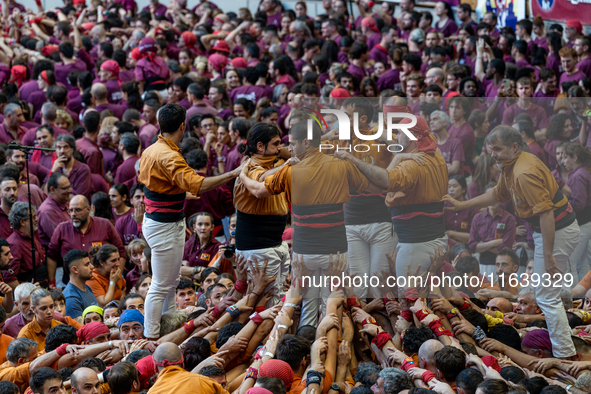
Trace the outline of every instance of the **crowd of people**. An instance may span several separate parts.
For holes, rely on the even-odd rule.
[[[255,11],[202,1],[171,0],[168,5],[155,0],[141,10],[134,0],[64,0],[63,7],[45,10],[40,0],[33,11],[12,0],[1,0],[0,80],[0,394],[165,393],[177,392],[256,394],[550,394],[591,392],[591,40],[578,19],[556,24],[537,17],[501,27],[494,11],[478,18],[469,4],[439,1],[421,9],[414,1],[322,0],[323,13],[310,18],[306,2],[297,2],[292,10],[278,0],[262,0]]]

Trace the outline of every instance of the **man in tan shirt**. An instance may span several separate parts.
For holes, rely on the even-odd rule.
[[[202,177],[186,163],[178,147],[184,136],[186,110],[178,104],[167,104],[159,110],[158,117],[161,133],[157,141],[143,152],[140,163],[139,182],[144,184],[146,213],[142,228],[146,240],[152,251],[153,283],[146,300],[145,322],[145,338],[158,339],[160,330],[160,318],[163,313],[175,310],[175,290],[179,280],[185,240],[185,230],[184,205],[187,191],[195,195],[217,188],[240,174],[241,167],[217,177]]]

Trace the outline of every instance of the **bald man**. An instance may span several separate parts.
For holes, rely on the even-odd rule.
[[[108,99],[109,97],[109,93],[107,88],[105,84],[101,83],[94,83],[91,88],[91,95],[95,102],[95,109],[99,114],[105,110],[110,110],[113,112],[114,116],[121,120],[125,109],[122,105],[114,104],[109,103]]]
[[[494,298],[490,300],[487,304],[486,309],[490,311],[498,311],[504,314],[507,313],[513,312],[513,305],[508,299],[499,297],[500,298]]]
[[[89,368],[82,367],[75,370],[70,379],[71,381],[71,390],[72,394],[101,394],[100,382],[96,372]]]
[[[158,371],[158,378],[155,384],[150,390],[150,394],[166,394],[175,392],[179,393],[186,392],[193,392],[217,394],[226,394],[228,393],[219,383],[212,379],[198,374],[183,370],[183,364],[182,354],[178,346],[170,342],[166,342],[158,346],[155,351],[153,357],[154,363]]]
[[[71,220],[59,224],[56,228],[51,239],[47,253],[47,257],[48,273],[50,281],[50,286],[55,287],[56,280],[55,279],[57,262],[71,250],[75,249],[87,251],[96,246],[100,247],[105,244],[111,244],[118,248],[120,256],[120,264],[124,266],[126,259],[125,249],[121,240],[111,221],[107,219],[96,217],[90,215],[91,209],[88,199],[82,195],[76,195],[70,202],[68,211]],[[63,276],[68,277],[65,271]],[[68,283],[66,278],[63,283]]]
[[[439,86],[442,90],[442,94],[444,98],[448,89],[445,86],[444,82],[445,78],[444,70],[438,67],[428,69],[425,75],[425,86],[435,85]]]
[[[424,342],[419,349],[418,353],[419,365],[420,368],[428,370],[436,374],[435,357],[435,353],[440,350],[445,346],[438,340],[431,339]]]

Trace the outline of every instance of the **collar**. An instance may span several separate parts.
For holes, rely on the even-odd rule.
[[[274,163],[277,159],[277,156],[265,156],[257,154],[254,154],[251,156],[251,160],[253,164],[266,168],[272,168]]]
[[[512,171],[514,165],[521,155],[522,152],[519,152],[513,159],[507,160],[501,160],[502,165],[503,163],[504,169],[503,167],[503,172],[508,173]]]
[[[497,214],[493,217],[490,213],[487,207],[486,211],[486,215],[494,219],[497,217],[502,218],[503,216],[503,212],[502,208],[499,207]]]
[[[51,196],[47,196],[49,197],[48,200],[58,208],[62,211],[66,211],[68,206],[60,203],[52,197]]]
[[[37,335],[44,335],[43,331],[36,319],[36,317],[34,317],[33,321],[30,323],[33,330]]]
[[[13,229],[13,233],[15,233],[22,238],[29,240],[32,238],[25,233],[18,230]]]
[[[302,154],[295,156],[301,160],[303,160],[306,158],[313,156],[317,154],[323,154],[316,148],[311,148]]]
[[[180,148],[177,147],[174,142],[167,138],[162,136],[163,135],[158,135],[158,141],[159,143],[163,143],[169,146],[172,150],[176,152],[180,152]]]
[[[74,229],[74,231],[78,232],[83,235],[85,235],[89,233],[91,231],[93,223],[94,220],[92,216],[89,215],[89,223],[86,232],[84,233],[78,228],[72,225]],[[70,219],[70,223],[72,223],[71,221]]]

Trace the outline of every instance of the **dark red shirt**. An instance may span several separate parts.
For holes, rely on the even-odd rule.
[[[9,282],[17,279],[20,281],[24,281],[27,279],[24,275],[30,274],[33,269],[31,249],[31,238],[24,233],[18,230],[14,230],[7,240],[10,245],[10,250],[13,258],[10,262],[10,268],[15,273],[11,274],[6,270],[3,275],[6,281]],[[35,247],[35,267],[42,266],[45,262],[45,251],[40,241],[38,232],[34,233]]]
[[[135,163],[139,160],[139,156],[135,155],[125,160],[122,164],[118,166],[115,176],[114,180],[114,184],[123,183],[136,176]]]
[[[76,147],[79,152],[84,156],[86,163],[90,169],[92,173],[104,175],[104,171],[103,156],[98,145],[93,141],[86,137],[82,137],[76,141]]]
[[[190,267],[201,266],[207,267],[211,261],[212,258],[218,253],[221,243],[214,238],[204,247],[199,246],[199,239],[195,234],[185,243],[183,260],[187,260]]]
[[[48,248],[47,255],[54,260],[59,261],[61,257],[71,250],[76,249],[88,251],[94,246],[101,246],[108,243],[114,245],[119,251],[121,257],[126,258],[125,249],[122,242],[113,225],[109,220],[97,217],[90,216],[88,220],[90,221],[86,234],[82,234],[80,230],[74,227],[71,221],[60,223],[53,234]]]
[[[37,215],[38,217],[38,226],[40,239],[43,246],[47,248],[49,245],[52,236],[58,224],[71,220],[67,210],[67,206],[59,203],[50,196],[48,197],[41,205],[38,209]]]
[[[15,140],[12,134],[8,129],[5,123],[3,122],[0,126],[0,143],[8,143],[14,140]],[[23,138],[27,131],[28,130],[24,127],[20,126],[19,127],[17,131],[17,140],[21,142]]]
[[[91,196],[93,193],[93,183],[90,169],[87,165],[76,160],[74,160],[74,165],[68,177],[72,187],[73,194],[82,194],[90,200]],[[63,169],[59,169],[58,172],[63,172]]]
[[[12,229],[7,215],[1,207],[0,210],[0,238],[7,239],[12,233]]]
[[[133,215],[127,214],[129,215],[124,215],[117,220],[115,227],[124,245],[128,245],[132,240],[137,238],[141,238],[141,223],[139,226],[136,222]]]

